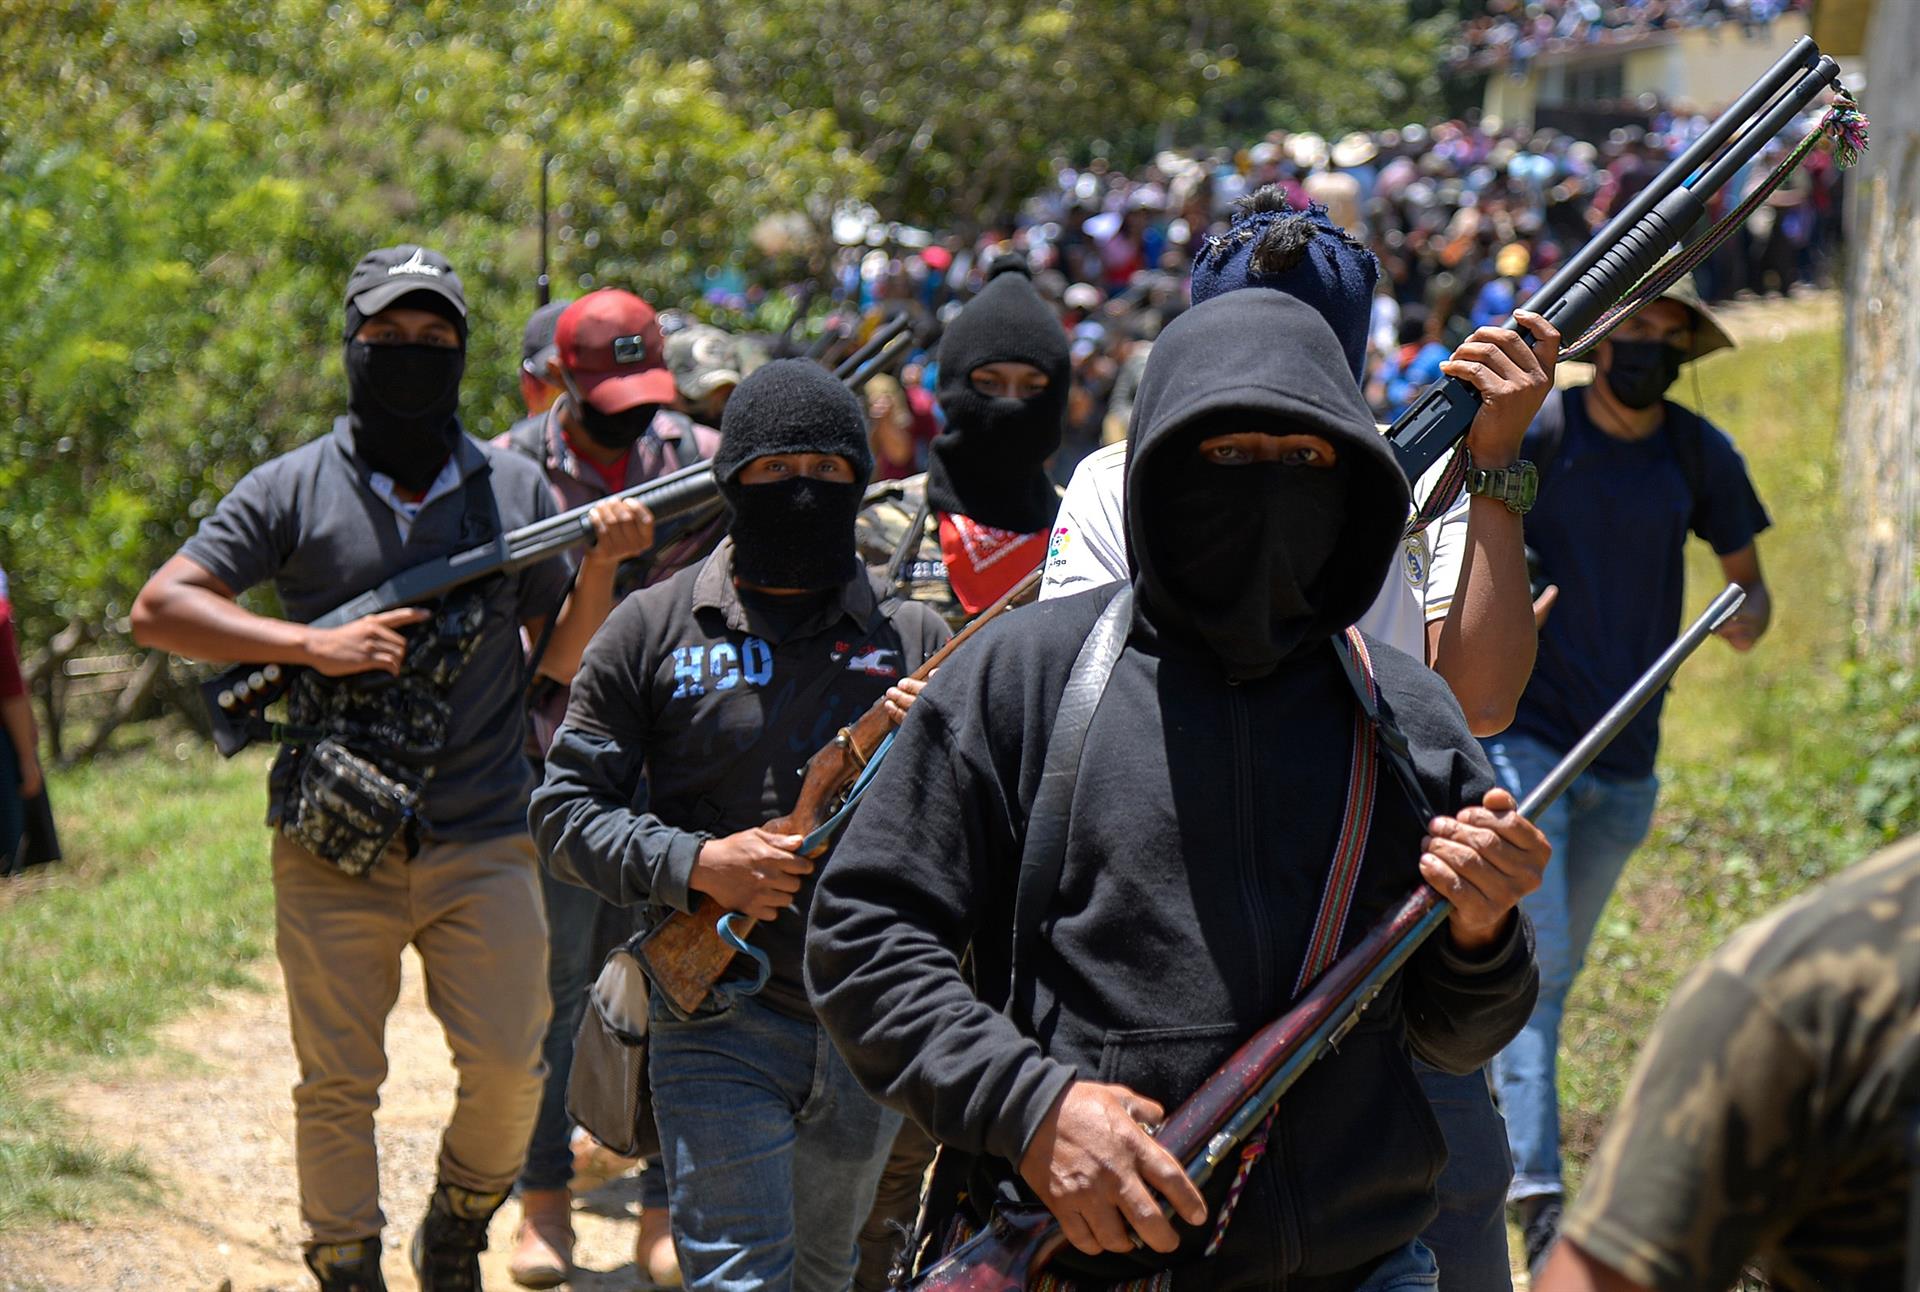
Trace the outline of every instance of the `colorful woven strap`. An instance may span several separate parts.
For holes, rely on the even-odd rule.
[[[1370,830],[1377,789],[1379,754],[1373,728],[1364,711],[1356,704],[1345,811],[1335,851],[1306,954],[1292,993],[1296,999],[1334,962],[1348,916]],[[1377,707],[1379,694],[1369,652],[1358,629],[1347,628],[1343,640]]]
[[[1215,1227],[1204,1254],[1208,1258],[1213,1257],[1221,1246],[1233,1215],[1253,1168],[1266,1155],[1271,1131],[1278,1110],[1277,1105],[1268,1114],[1255,1134],[1248,1139],[1242,1147],[1236,1175],[1220,1210]]]

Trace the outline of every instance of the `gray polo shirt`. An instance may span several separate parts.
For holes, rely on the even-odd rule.
[[[403,539],[397,514],[372,488],[369,467],[354,454],[346,418],[339,418],[331,432],[252,470],[222,501],[180,552],[237,592],[271,579],[289,619],[308,622],[403,569],[474,546],[492,536],[493,517],[470,513],[466,487],[435,496],[423,506]],[[523,727],[521,622],[557,613],[567,583],[567,565],[556,557],[494,582],[489,593],[481,643],[451,690],[452,721],[446,747],[426,790],[424,835],[447,841],[472,841],[523,832],[532,776],[522,752]],[[501,528],[508,531],[556,514],[551,493],[538,466],[517,454],[488,447],[462,434],[454,455],[463,482],[477,472],[488,472]]]

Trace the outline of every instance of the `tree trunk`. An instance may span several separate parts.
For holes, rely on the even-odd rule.
[[[1920,289],[1920,81],[1912,66],[1913,51],[1920,48],[1920,2],[1880,0],[1869,25],[1866,111],[1872,120],[1872,147],[1852,178],[1848,221],[1852,256],[1847,301],[1849,380],[1843,420],[1843,459],[1857,524],[1852,536],[1856,560],[1855,610],[1869,646],[1911,661],[1917,608],[1916,549],[1920,526]]]

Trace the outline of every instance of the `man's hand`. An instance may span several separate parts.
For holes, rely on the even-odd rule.
[[[1559,591],[1557,585],[1548,584],[1533,601],[1533,613],[1536,631],[1543,627],[1558,597]]]
[[[769,921],[793,904],[805,877],[815,868],[812,861],[795,855],[805,836],[797,834],[776,834],[758,826],[725,837],[705,841],[700,848],[688,881],[689,888],[709,895],[728,910],[739,912],[757,921]]]
[[[631,499],[608,499],[595,505],[588,514],[593,530],[593,543],[583,558],[583,564],[611,570],[623,561],[643,554],[652,547],[654,539],[654,520],[649,508]]]
[[[1121,1085],[1076,1081],[1067,1088],[1034,1135],[1019,1162],[1020,1175],[1060,1223],[1067,1240],[1085,1254],[1132,1251],[1135,1234],[1156,1252],[1173,1252],[1179,1244],[1178,1232],[1162,1213],[1159,1198],[1165,1198],[1188,1224],[1204,1224],[1207,1212],[1204,1199],[1174,1157],[1142,1129],[1142,1123],[1157,1124],[1166,1114],[1159,1104]]]
[[[1444,374],[1461,379],[1478,392],[1484,402],[1467,433],[1466,444],[1475,466],[1494,468],[1507,466],[1518,459],[1523,436],[1552,388],[1561,335],[1545,318],[1527,311],[1516,311],[1515,321],[1536,339],[1530,348],[1521,336],[1504,327],[1488,326],[1477,329],[1439,368]]]
[[[340,677],[370,671],[381,671],[397,676],[405,657],[407,644],[399,629],[429,618],[429,611],[419,607],[402,607],[369,615],[334,628],[308,630],[303,645],[304,664],[325,676]]]
[[[1419,864],[1426,881],[1453,905],[1448,927],[1454,946],[1467,951],[1485,950],[1499,940],[1522,897],[1538,888],[1552,852],[1544,834],[1517,811],[1517,802],[1507,790],[1496,787],[1485,796],[1482,807],[1468,806],[1452,817],[1437,817],[1430,821]]]
[[[909,708],[924,689],[927,680],[905,677],[885,692],[885,711],[896,726],[903,721]]]

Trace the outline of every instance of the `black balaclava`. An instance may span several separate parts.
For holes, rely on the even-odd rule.
[[[801,358],[768,362],[742,381],[728,401],[712,466],[721,492],[734,513],[729,527],[735,574],[750,583],[771,588],[819,590],[838,587],[856,572],[855,523],[873,465],[863,409],[857,397],[819,365]],[[742,486],[737,475],[753,460],[774,454],[834,454],[848,459],[856,479],[845,484],[805,478]]]
[[[1139,614],[1157,633],[1205,652],[1234,680],[1259,679],[1353,623],[1372,604],[1397,555],[1408,509],[1408,484],[1347,372],[1341,344],[1320,313],[1293,297],[1267,288],[1230,291],[1188,311],[1163,331],[1150,355],[1134,408],[1126,480],[1126,526]],[[1268,463],[1224,467],[1203,461],[1195,450],[1203,438],[1235,431],[1312,434],[1327,440],[1337,455],[1331,468]]]
[[[1610,340],[1611,354],[1605,377],[1609,390],[1629,409],[1644,410],[1659,402],[1678,378],[1681,367],[1690,358],[1688,348],[1657,341],[1634,341]]]
[[[465,324],[449,302],[435,293],[420,291],[402,296],[388,307],[426,310],[450,319],[459,331],[462,343],[458,348],[418,344],[373,344],[350,339],[364,320],[349,309],[349,337],[344,344],[344,362],[349,384],[349,422],[357,455],[374,470],[390,476],[402,487],[414,493],[428,488],[455,447],[462,430],[456,416],[465,356]]]
[[[937,398],[947,419],[945,429],[930,445],[927,494],[933,508],[1018,534],[1049,529],[1058,509],[1058,496],[1043,465],[1060,447],[1069,392],[1070,356],[1067,334],[1034,287],[1023,260],[1005,255],[995,263],[987,285],[949,324],[939,346]],[[1048,376],[1047,390],[1028,398],[991,398],[975,391],[970,378],[975,369],[994,362],[1026,362]]]
[[[1167,523],[1152,526],[1154,565],[1164,583],[1177,590],[1188,631],[1207,645],[1235,677],[1262,676],[1312,634],[1314,584],[1328,564],[1345,523],[1352,464],[1342,457],[1329,469],[1269,462],[1225,467],[1203,461],[1196,448],[1206,437],[1251,428],[1248,417],[1220,416],[1181,430],[1157,455],[1154,516]],[[1260,428],[1282,433],[1292,428],[1270,420]],[[1304,433],[1321,434],[1315,425],[1298,426]]]

